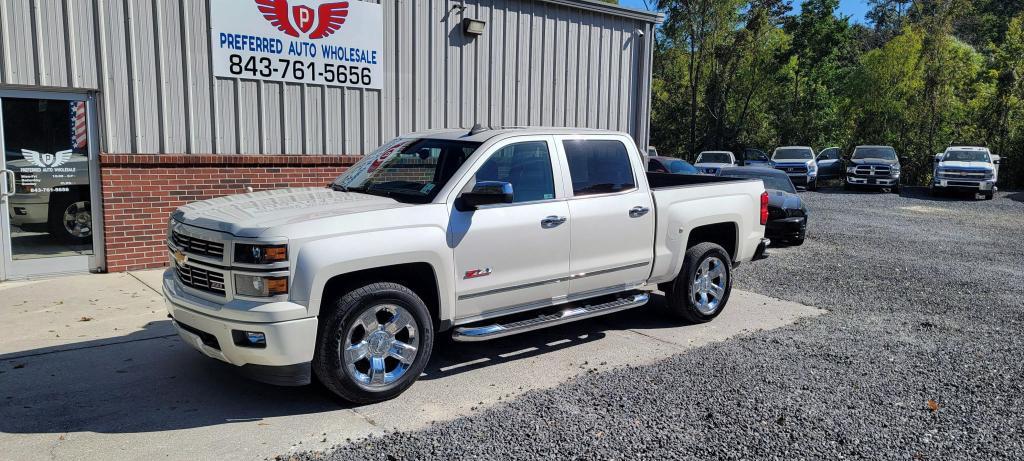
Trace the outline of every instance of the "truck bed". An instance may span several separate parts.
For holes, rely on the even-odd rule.
[[[718,223],[731,223],[730,233],[734,233],[734,245],[724,245],[736,262],[748,261],[752,259],[763,237],[764,228],[760,224],[760,199],[765,189],[762,180],[724,177],[648,173],[647,177],[657,212],[653,270],[650,283],[660,283],[672,280],[680,270],[691,231],[703,225]],[[716,232],[727,230],[719,228]]]
[[[652,190],[688,186],[706,184],[713,184],[737,181],[736,178],[696,175],[687,175],[663,173],[654,173],[648,172],[647,177],[649,185]]]

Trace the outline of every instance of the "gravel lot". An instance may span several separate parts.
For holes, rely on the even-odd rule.
[[[831,313],[784,329],[754,334],[709,346],[651,365],[591,374],[546,391],[535,391],[472,416],[438,424],[425,431],[390,434],[337,448],[332,454],[306,453],[305,459],[372,459],[633,458],[812,459],[848,457],[882,459],[1024,458],[1024,272],[1024,193],[999,195],[993,202],[948,199],[934,200],[919,191],[905,191],[903,195],[828,191],[805,194],[813,219],[804,247],[774,249],[769,260],[739,268],[735,287],[825,308]]]

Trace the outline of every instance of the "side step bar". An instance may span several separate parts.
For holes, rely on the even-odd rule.
[[[480,326],[457,327],[453,333],[453,340],[461,342],[472,342],[488,340],[512,335],[575,321],[612,313],[645,305],[650,297],[648,293],[638,293],[602,304],[590,305],[568,308],[557,313],[542,315],[535,318],[518,321],[505,324],[495,324]]]

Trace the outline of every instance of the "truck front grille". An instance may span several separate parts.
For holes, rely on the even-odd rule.
[[[223,296],[226,294],[225,288],[224,277],[222,273],[199,267],[179,264],[175,263],[176,274],[183,285],[199,290]]]
[[[958,170],[945,170],[942,176],[949,179],[958,179],[981,180],[989,179],[991,177],[991,173],[984,171]]]
[[[173,244],[184,252],[202,256],[212,257],[218,259],[222,259],[224,254],[224,244],[189,236],[178,232],[174,230],[171,237]]]
[[[869,165],[865,166],[857,166],[854,173],[859,176],[876,176],[887,177],[892,175],[892,169],[890,166],[880,165]]]
[[[792,167],[779,167],[780,170],[785,172],[789,174],[801,174],[801,175],[805,174],[809,171],[806,166],[796,166]]]

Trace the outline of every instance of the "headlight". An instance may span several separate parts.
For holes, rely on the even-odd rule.
[[[237,274],[234,276],[235,288],[235,292],[237,295],[253,297],[269,297],[286,294],[288,293],[288,276],[262,276]]]
[[[856,167],[854,166],[850,166],[846,168],[847,173],[848,173],[852,174],[856,172]]]
[[[235,262],[249,264],[266,264],[280,262],[284,262],[288,260],[287,245],[266,245],[244,244],[235,244]]]

